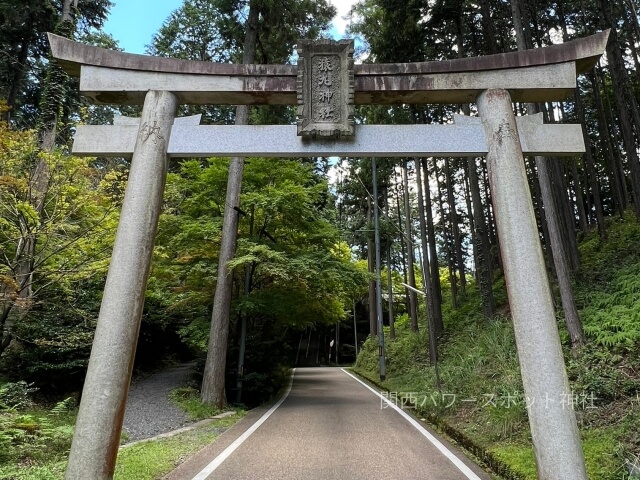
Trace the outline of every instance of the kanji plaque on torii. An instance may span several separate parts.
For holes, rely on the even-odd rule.
[[[299,55],[297,80],[298,112],[297,124],[298,128],[298,135],[304,138],[327,138],[334,139],[354,136],[354,64],[353,59],[354,45],[352,40],[343,40],[337,41],[326,39],[313,41],[300,40],[297,51]]]

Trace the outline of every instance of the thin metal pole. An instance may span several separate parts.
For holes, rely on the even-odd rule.
[[[149,271],[166,178],[168,160],[166,154],[178,102],[176,95],[166,91],[149,91],[146,95],[116,236],[99,315],[65,477],[68,480],[109,480],[113,477],[137,342]]]
[[[376,295],[378,340],[379,352],[380,380],[384,381],[386,377],[385,344],[383,325],[382,305],[381,284],[381,270],[380,247],[379,216],[377,177],[376,158],[372,157],[372,174],[373,188],[374,220],[375,251],[376,267]]]
[[[480,93],[477,102],[488,144],[487,166],[508,294],[530,425],[539,478],[547,480],[587,480],[587,474],[573,404],[573,396],[568,382],[551,293],[533,209],[520,141],[509,91],[497,89]]]
[[[354,341],[356,357],[358,356],[358,344],[357,331],[356,310],[355,302],[353,302],[353,313],[354,333]]]

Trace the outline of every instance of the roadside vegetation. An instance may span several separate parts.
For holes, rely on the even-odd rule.
[[[36,389],[25,382],[0,384],[0,480],[58,480],[63,478],[72,438],[76,415],[75,401],[72,397],[47,407],[36,404],[32,399]],[[118,456],[115,478],[123,480],[154,480],[170,472],[186,458],[214,440],[218,436],[245,415],[244,410],[237,410],[233,415],[214,420],[208,424],[169,438],[141,442],[121,450]],[[172,393],[172,399],[196,420],[209,418],[218,413],[200,402],[194,389],[178,389]]]
[[[218,436],[244,416],[244,411],[238,411],[233,416],[217,419],[210,424],[172,437],[141,443],[122,449],[119,454],[114,479],[119,480],[154,480],[162,477],[174,469],[189,456],[215,440]]]
[[[387,380],[381,384],[389,391],[389,398],[428,420],[493,467],[506,478],[528,480],[537,479],[512,325],[510,321],[503,278],[496,280],[494,290],[500,313],[489,319],[483,317],[479,293],[472,283],[458,310],[450,309],[450,291],[443,272],[443,312],[447,333],[439,339],[439,368],[442,388],[438,392],[434,368],[429,365],[426,326],[422,325],[419,334],[412,333],[406,314],[396,322],[396,340],[387,343]],[[582,270],[575,280],[576,299],[589,343],[577,352],[571,352],[563,318],[558,318],[573,395],[567,402],[567,408],[573,403],[580,426],[589,475],[591,480],[615,480],[640,478],[640,302],[640,226],[629,214],[624,221],[611,221],[608,227],[608,238],[602,241],[595,231],[585,236],[580,243]],[[377,339],[370,339],[364,344],[355,366],[356,372],[374,381],[378,379]]]
[[[172,402],[173,403],[189,414],[190,418],[195,421],[213,417],[222,412],[214,406],[203,403],[200,398],[200,392],[196,389],[192,387],[181,387],[171,391],[169,396]]]

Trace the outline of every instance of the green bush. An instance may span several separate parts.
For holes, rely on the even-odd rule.
[[[192,420],[199,420],[211,417],[220,413],[220,411],[214,406],[202,403],[200,396],[200,391],[192,387],[181,387],[171,391],[169,396],[172,402],[189,414]]]
[[[36,410],[20,413],[15,410],[11,410],[0,413],[0,461],[12,461],[17,463],[26,462],[33,464],[46,463],[58,457],[64,456],[70,447],[73,433],[74,414],[73,410],[74,400],[70,398],[58,403],[51,410]]]
[[[33,402],[30,395],[39,389],[33,387],[33,383],[28,383],[24,381],[19,381],[17,382],[11,382],[0,386],[0,410],[7,409],[18,410],[22,410],[33,406]]]

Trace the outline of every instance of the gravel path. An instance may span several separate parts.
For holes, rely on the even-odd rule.
[[[176,388],[187,385],[194,368],[194,364],[185,364],[178,367],[168,369],[137,380],[130,387],[125,414],[123,429],[128,436],[128,442],[144,439],[182,427],[192,422],[187,414],[173,404],[169,398],[170,391]]]

